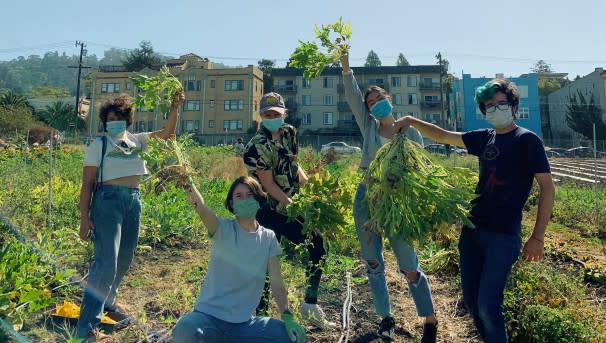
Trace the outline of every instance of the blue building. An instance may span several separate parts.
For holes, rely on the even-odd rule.
[[[452,83],[452,92],[449,96],[450,100],[450,113],[451,117],[449,122],[454,123],[456,117],[456,131],[466,131],[491,127],[489,123],[484,120],[484,116],[475,102],[474,97],[476,88],[484,84],[492,79],[486,77],[472,78],[470,74],[463,74],[463,78]],[[539,99],[538,88],[538,77],[536,73],[531,73],[516,77],[506,78],[515,83],[520,93],[520,101],[516,123],[518,125],[536,133],[540,137],[542,137]]]

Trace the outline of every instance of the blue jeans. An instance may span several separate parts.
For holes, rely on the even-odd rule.
[[[193,343],[197,342],[212,343],[221,343],[240,342],[244,343],[279,342],[291,342],[286,330],[283,321],[268,317],[251,317],[251,319],[242,323],[230,323],[201,312],[193,311],[180,318],[172,333],[174,343]]]
[[[521,245],[521,235],[511,235],[480,230],[463,228],[459,242],[461,279],[465,304],[483,340],[489,343],[506,343],[508,340],[503,309],[504,289],[513,264],[518,257]]]
[[[367,273],[371,289],[374,304],[377,314],[383,317],[391,315],[390,297],[385,277],[385,267],[383,255],[383,238],[376,233],[368,232],[361,227],[369,218],[369,212],[366,191],[367,186],[361,182],[357,189],[354,201],[354,218],[357,234],[361,249],[362,258],[366,261]],[[397,260],[400,271],[405,272],[417,271],[419,276],[418,280],[414,282],[408,281],[409,292],[415,303],[418,316],[424,317],[435,314],[432,297],[428,281],[420,266],[416,252],[408,243],[395,237],[387,237]],[[377,266],[371,266],[368,261],[377,261]]]
[[[141,199],[139,189],[110,185],[103,185],[94,193],[91,209],[91,216],[94,226],[93,238],[94,246],[94,259],[89,273],[88,280],[83,299],[76,333],[78,337],[87,337],[92,329],[98,326],[102,317],[104,307],[113,308],[118,288],[132,261],[138,240],[141,208]]]

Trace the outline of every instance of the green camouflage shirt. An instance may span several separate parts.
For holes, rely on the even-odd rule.
[[[248,171],[249,175],[259,180],[256,170],[271,170],[274,181],[278,186],[287,196],[292,197],[298,192],[300,187],[298,175],[298,169],[299,167],[297,157],[298,147],[295,128],[285,123],[279,130],[283,137],[278,141],[274,141],[271,132],[263,127],[255,135],[248,143],[245,148],[243,158]],[[272,208],[276,208],[278,201],[269,196],[269,202]]]

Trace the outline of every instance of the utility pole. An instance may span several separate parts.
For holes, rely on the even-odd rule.
[[[440,74],[439,79],[440,83],[439,88],[440,86],[440,99],[441,115],[441,119],[442,127],[445,128],[445,120],[444,107],[443,86],[443,73],[444,75],[443,68],[443,63],[442,56],[440,52],[437,52],[439,53],[435,56],[438,60],[438,63],[440,67]]]
[[[77,125],[77,120],[79,119],[79,112],[80,108],[79,104],[80,100],[79,98],[80,94],[80,88],[81,70],[84,68],[90,68],[90,67],[82,65],[82,60],[87,51],[83,49],[87,46],[82,42],[76,41],[75,45],[76,47],[80,46],[80,51],[79,62],[78,66],[69,66],[69,68],[78,68],[77,83],[76,95],[75,108],[75,115],[74,119],[76,119],[76,123],[73,124],[74,128],[74,133]],[[71,122],[70,125],[71,127]]]

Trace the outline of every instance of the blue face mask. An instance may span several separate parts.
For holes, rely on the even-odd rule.
[[[233,200],[233,205],[234,213],[237,217],[248,218],[255,217],[257,212],[260,208],[259,202],[252,196],[245,199],[237,199]]]
[[[285,118],[281,117],[280,118],[268,119],[262,119],[262,123],[265,128],[272,132],[274,132],[278,131],[280,127],[284,124],[284,119]]]
[[[123,121],[111,121],[106,123],[106,129],[110,136],[115,137],[122,133],[126,130],[126,121],[121,120]]]
[[[376,119],[382,119],[386,117],[392,112],[393,108],[393,107],[391,103],[388,99],[383,99],[381,100],[376,102],[370,109],[370,111]]]

